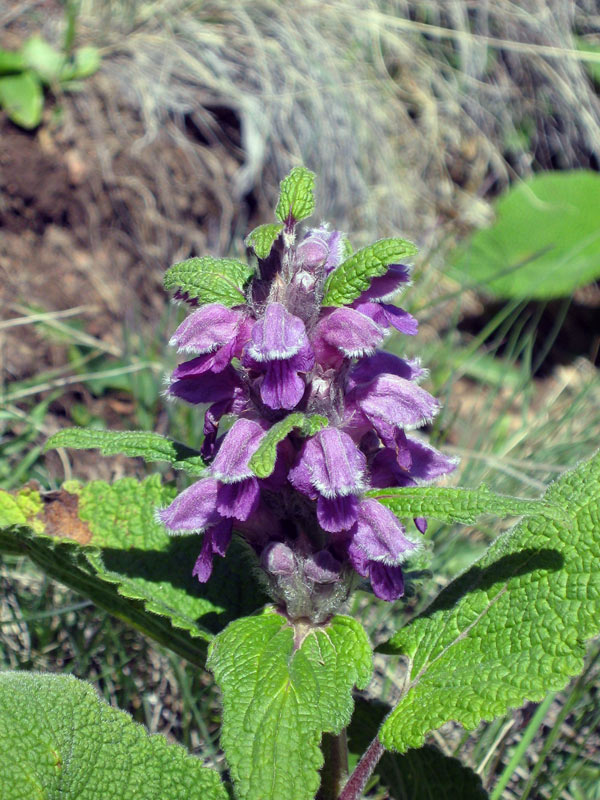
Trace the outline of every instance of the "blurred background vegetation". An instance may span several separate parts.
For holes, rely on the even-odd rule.
[[[157,430],[197,446],[202,431],[199,411],[162,402],[163,378],[175,361],[165,345],[182,311],[170,305],[161,287],[163,270],[175,261],[197,254],[243,255],[243,236],[271,216],[280,178],[300,162],[318,173],[317,216],[350,233],[356,248],[380,236],[401,235],[420,245],[413,281],[401,304],[420,319],[420,334],[414,342],[392,337],[388,347],[399,354],[419,355],[430,370],[429,387],[445,404],[430,433],[434,442],[462,460],[454,482],[473,487],[484,481],[498,491],[537,497],[554,477],[594,451],[600,439],[600,9],[597,0],[445,0],[430,2],[380,0],[213,2],[194,0],[0,0],[0,48],[17,53],[34,36],[66,58],[51,76],[39,76],[38,119],[15,125],[14,84],[0,82],[0,347],[0,487],[12,489],[32,479],[51,490],[66,480],[144,475],[141,462],[82,452],[41,454],[46,437],[64,425]],[[218,702],[210,679],[19,560],[7,558],[0,565],[0,668],[62,670],[93,681],[108,700],[222,767],[218,744]],[[431,738],[442,752],[457,755],[476,770],[495,798],[600,798],[598,644],[593,644],[583,677],[536,708],[533,704],[468,734],[450,724]],[[509,523],[491,520],[470,529],[430,525],[431,578],[416,582],[407,601],[384,607],[360,592],[353,606],[375,640],[410,617],[431,594],[472,562]],[[400,664],[381,660],[369,694],[391,702],[401,683]],[[94,69],[73,73],[78,48],[95,48]],[[384,799],[387,790],[378,784],[369,796]]]

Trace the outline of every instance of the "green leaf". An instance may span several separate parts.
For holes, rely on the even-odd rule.
[[[600,203],[600,175],[588,170],[541,173],[525,183],[520,183],[499,199],[496,206],[496,221],[492,227],[476,232],[467,245],[456,251],[451,263],[450,273],[469,285],[479,285],[501,297],[547,299],[571,294],[573,290],[600,277],[600,226],[598,222]]]
[[[271,251],[273,245],[283,228],[283,223],[275,223],[271,224],[264,224],[257,227],[246,237],[245,242],[246,246],[252,248],[258,258],[263,259],[267,258]]]
[[[262,615],[235,621],[216,637],[211,647],[208,663],[223,693],[224,714],[221,740],[236,788],[236,796],[242,800],[312,800],[319,787],[319,770],[323,762],[319,744],[323,732],[339,733],[349,722],[353,708],[352,687],[364,688],[370,679],[372,664],[371,648],[366,635],[359,623],[348,617],[336,616],[325,626],[294,625],[269,608]]]
[[[35,72],[44,83],[49,85],[58,82],[61,71],[66,61],[66,56],[52,47],[49,43],[39,36],[33,36],[24,43],[22,50],[25,61],[28,67]]]
[[[392,238],[380,240],[371,245],[359,250],[348,258],[333,271],[325,283],[324,292],[323,306],[343,306],[353,302],[364,291],[368,289],[373,278],[384,275],[387,271],[390,265],[400,263],[417,253],[417,247],[410,242],[402,239]]]
[[[409,518],[417,516],[425,516],[448,522],[473,523],[482,515],[489,514],[500,516],[542,515],[555,520],[565,521],[565,513],[559,505],[550,503],[545,500],[533,500],[500,495],[492,492],[485,484],[476,489],[441,487],[417,487],[374,489],[367,491],[364,495],[374,498],[387,507],[397,516]]]
[[[5,76],[0,78],[0,106],[4,108],[9,118],[16,124],[26,129],[32,129],[38,126],[42,120],[43,102],[43,93],[41,85],[34,73],[30,71],[26,71],[19,74]]]
[[[251,458],[249,464],[250,468],[258,478],[265,478],[272,474],[275,464],[278,444],[285,439],[294,428],[300,428],[305,435],[310,436],[328,424],[327,418],[320,415],[307,416],[299,411],[286,416],[283,420],[273,425],[262,440],[259,446]]]
[[[50,576],[82,593],[99,605],[194,663],[203,665],[208,641],[229,622],[241,614],[252,613],[267,600],[257,587],[246,550],[234,540],[225,559],[215,559],[213,579],[202,585],[191,574],[201,546],[201,538],[197,536],[171,537],[154,518],[155,509],[171,502],[175,493],[174,488],[162,486],[157,475],[140,482],[128,477],[110,485],[102,481],[94,481],[83,487],[70,484],[59,491],[42,495],[29,489],[14,495],[0,491],[0,551],[26,555]]]
[[[194,474],[202,474],[206,466],[198,451],[155,433],[143,431],[110,431],[81,428],[65,428],[52,435],[45,444],[44,451],[61,447],[80,449],[100,449],[101,453],[106,456],[121,454],[130,457],[140,457],[149,462],[164,461],[168,462],[176,469],[182,469]]]
[[[100,52],[98,48],[91,46],[79,47],[75,52],[73,62],[67,62],[63,68],[60,77],[61,81],[70,80],[77,80],[86,78],[92,75],[99,69],[101,61]]]
[[[246,302],[244,291],[244,287],[254,271],[252,267],[234,259],[219,259],[211,257],[192,258],[174,265],[167,270],[164,279],[164,285],[167,290],[178,290],[188,299],[197,300],[200,304],[211,303],[219,303],[228,307],[240,305]]]
[[[16,73],[26,70],[26,64],[23,55],[21,51],[11,51],[0,48],[0,75],[4,75]]]
[[[546,490],[545,502],[562,507],[568,516],[568,523],[559,523],[538,515],[522,522],[494,543],[483,558],[439,594],[430,607],[401,630],[381,650],[402,654],[408,659],[409,677],[403,698],[384,724],[379,737],[386,748],[402,751],[422,745],[427,733],[454,719],[468,729],[522,704],[527,699],[538,703],[548,691],[559,690],[582,669],[586,639],[598,634],[600,626],[600,537],[599,454],[563,476]]]
[[[122,800],[129,798],[141,800],[227,800],[227,793],[216,771],[203,766],[201,760],[190,755],[179,744],[170,744],[162,734],[149,735],[144,727],[134,722],[129,715],[100,700],[92,686],[71,676],[20,672],[0,673],[0,772],[2,776],[2,797],[12,800],[28,800],[59,797],[63,800]]]
[[[298,222],[308,217],[313,213],[315,206],[314,192],[315,174],[304,167],[295,167],[287,177],[283,179],[280,185],[280,194],[275,214],[282,224],[291,221]]]

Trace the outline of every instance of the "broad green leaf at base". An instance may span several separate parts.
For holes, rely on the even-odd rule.
[[[10,673],[0,673],[0,799],[5,800],[26,800],[58,798],[67,800],[227,800],[227,793],[217,772],[203,766],[199,759],[190,755],[178,744],[169,744],[161,734],[151,735],[125,713],[100,700],[91,686],[73,677],[20,672]]]
[[[354,685],[364,689],[370,678],[372,666],[371,648],[365,632],[358,622],[348,617],[337,616],[324,626],[293,624],[271,609],[267,609],[262,615],[234,621],[213,641],[207,663],[223,693],[224,716],[221,743],[227,758],[239,800],[313,800],[321,781],[318,773],[323,761],[319,745],[323,732],[339,733],[349,722],[353,707],[352,690]]]
[[[563,523],[540,515],[525,520],[495,542],[483,558],[440,593],[431,606],[380,648],[384,652],[403,654],[409,661],[410,678],[405,694],[382,727],[380,738],[386,748],[401,751],[421,746],[427,733],[454,719],[469,729],[527,701],[540,701],[548,691],[560,689],[582,669],[586,639],[598,634],[600,627],[600,454],[561,477],[546,491],[544,502],[562,507],[569,520]]]
[[[208,641],[229,622],[240,614],[249,614],[267,601],[256,585],[246,552],[239,542],[233,541],[226,559],[216,559],[213,581],[201,585],[191,574],[202,543],[200,536],[170,537],[162,525],[155,520],[155,508],[169,504],[174,496],[175,488],[161,485],[158,475],[140,482],[130,477],[111,484],[96,480],[85,486],[70,485],[57,492],[43,494],[27,489],[14,496],[0,490],[0,551],[27,555],[50,576],[82,593],[99,605],[194,663],[203,665]]]

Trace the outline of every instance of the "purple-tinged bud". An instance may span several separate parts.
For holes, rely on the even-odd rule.
[[[333,583],[340,579],[341,568],[341,564],[328,550],[321,550],[306,559],[304,563],[304,573],[306,577],[316,583],[323,584]]]
[[[265,548],[261,556],[261,561],[264,568],[270,574],[282,576],[290,576],[294,574],[296,567],[293,551],[288,546],[281,542],[273,542]]]
[[[343,252],[343,243],[341,231],[329,231],[325,226],[318,229],[310,230],[297,248],[296,257],[297,264],[308,270],[313,270],[323,267],[326,273],[331,271],[341,263]]]

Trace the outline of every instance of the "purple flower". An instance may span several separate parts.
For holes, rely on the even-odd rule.
[[[404,593],[403,564],[420,549],[397,517],[377,500],[364,497],[365,490],[404,487],[434,480],[456,468],[456,462],[407,432],[433,419],[439,403],[418,383],[427,375],[419,362],[378,351],[391,329],[412,337],[418,332],[417,320],[390,301],[409,283],[409,267],[393,263],[346,307],[320,307],[328,277],[344,260],[347,246],[344,235],[323,225],[298,238],[292,214],[267,258],[259,258],[256,275],[242,288],[248,304],[229,308],[218,303],[201,304],[176,330],[170,343],[193,357],[175,368],[167,393],[193,404],[206,404],[202,453],[208,463],[205,474],[156,515],[172,533],[202,533],[203,541],[193,572],[202,583],[210,577],[214,556],[224,557],[234,531],[254,550],[273,599],[291,619],[306,617],[317,623],[327,620],[348,597],[354,572],[368,579],[376,596],[390,602]],[[281,422],[291,410],[325,416],[329,424],[308,438],[303,425],[296,425],[277,446],[275,463],[268,478],[257,478],[249,464],[273,424]],[[219,426],[225,414],[237,417],[225,435],[219,435]],[[426,531],[426,520],[418,516],[414,521],[418,531]]]
[[[375,594],[382,599],[392,601],[403,595],[404,589],[404,582],[401,565],[409,555],[414,555],[419,549],[420,545],[406,537],[404,527],[390,511],[375,500],[367,499],[361,502],[359,507],[356,528],[348,550],[350,560],[356,571],[364,577],[369,577]]]
[[[357,447],[349,435],[333,427],[327,427],[306,441],[296,465],[289,473],[289,482],[300,492],[317,501],[316,508],[317,519],[322,528],[329,532],[338,532],[350,528],[356,520],[358,504],[357,495],[364,489],[364,473],[366,465],[366,458]]]
[[[288,312],[280,302],[268,303],[263,318],[253,325],[250,340],[245,349],[243,360],[244,366],[265,374],[260,383],[260,395],[263,403],[269,408],[291,410],[300,402],[307,386],[299,374],[309,372],[314,365],[314,356],[307,337],[304,322],[299,318]]]

